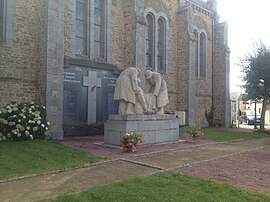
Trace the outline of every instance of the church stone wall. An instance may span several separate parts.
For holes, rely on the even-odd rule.
[[[213,109],[214,117],[214,125],[230,126],[230,108],[228,103],[229,101],[229,69],[230,71],[229,64],[229,50],[227,42],[227,23],[222,23],[217,25],[216,33],[215,38],[215,43],[214,60],[215,66],[213,70],[215,76],[213,80],[213,97],[214,103],[213,102],[214,111]]]
[[[0,44],[0,52],[1,56],[0,65],[0,107],[11,101],[34,101],[42,104],[42,83],[45,82],[42,76],[41,69],[43,68],[44,46],[44,15],[45,5],[43,0],[8,0],[8,7],[12,2],[12,6],[7,11],[7,15],[12,17],[15,22],[7,27],[7,34],[15,36],[11,43],[7,44],[6,43]]]
[[[194,25],[200,29],[205,30],[207,35],[207,56],[206,77],[204,78],[200,78],[196,79],[195,90],[196,88],[195,97],[196,101],[195,118],[195,123],[202,126],[206,126],[208,124],[205,115],[205,111],[211,111],[212,101],[212,66],[213,40],[212,29],[213,31],[212,22],[212,16],[204,13],[205,12],[199,12],[197,11],[195,15]]]
[[[134,30],[135,24],[135,16],[133,10],[133,0],[113,0],[112,11],[113,20],[112,25],[112,63],[121,69],[129,67],[134,66],[135,62],[134,58],[135,46],[134,48],[135,42]]]
[[[76,6],[76,2],[73,0],[64,0],[64,53],[65,57],[69,57],[74,58],[75,56],[74,48],[75,42],[75,18]]]

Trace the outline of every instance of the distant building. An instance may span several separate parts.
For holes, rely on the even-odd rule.
[[[245,102],[242,98],[242,93],[238,92],[233,92],[235,93],[230,93],[231,103],[231,120],[232,120],[234,124],[236,124],[239,117],[237,116],[241,115],[242,112],[251,111],[255,111],[255,101],[250,100],[246,101]],[[270,105],[268,105],[266,110],[265,119],[265,124],[270,125]],[[261,114],[262,112],[262,102],[261,100],[256,102],[256,112],[257,114]]]
[[[82,122],[91,123],[106,121],[108,114],[117,112],[117,104],[113,99],[113,92],[116,79],[122,69],[132,66],[138,66],[144,73],[148,68],[163,74],[167,83],[170,103],[165,110],[170,113],[185,112],[186,124],[204,126],[208,125],[205,115],[206,110],[213,113],[213,121],[215,125],[224,126],[229,126],[231,122],[229,89],[230,53],[228,46],[228,28],[226,23],[220,23],[216,0],[80,0],[0,0],[0,70],[0,107],[11,101],[32,101],[46,106],[48,118],[52,124],[50,132],[53,138],[63,138],[62,124]]]

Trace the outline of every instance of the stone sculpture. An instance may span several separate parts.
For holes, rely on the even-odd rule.
[[[161,74],[156,72],[152,72],[151,70],[147,70],[145,73],[146,83],[146,88],[145,88],[147,92],[145,93],[149,93],[154,95],[156,99],[155,101],[155,105],[157,108],[157,113],[160,114],[164,114],[164,106],[169,103],[168,97],[167,86],[166,82]],[[154,108],[153,110],[155,110]]]
[[[148,86],[147,94],[145,93],[140,86],[140,81],[139,77],[141,73],[140,69],[136,67],[129,67],[122,72],[116,81],[116,85],[114,95],[114,99],[119,101],[119,107],[118,114],[151,114],[155,113],[164,114],[164,106],[168,103],[168,99],[167,86],[161,74],[147,70],[145,74],[146,82]]]
[[[136,67],[129,67],[123,71],[117,79],[114,94],[114,99],[119,101],[119,107],[118,114],[135,114],[135,107],[136,100],[137,98],[137,103],[138,105],[138,101],[143,102],[144,101],[144,97],[142,89],[138,86],[139,77],[141,73],[140,69]],[[142,105],[144,111],[146,110],[146,106],[145,101]]]

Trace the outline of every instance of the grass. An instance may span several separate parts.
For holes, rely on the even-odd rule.
[[[203,130],[205,134],[206,135],[202,137],[202,139],[216,141],[231,141],[241,139],[252,139],[266,137],[270,137],[270,136],[268,133],[262,132],[247,132],[233,131],[227,130],[223,128],[203,128]],[[189,127],[181,127],[180,130],[180,136],[183,136],[189,129]]]
[[[38,174],[55,170],[68,168],[77,166],[81,166],[87,163],[92,163],[96,162],[101,159],[86,152],[77,149],[73,149],[53,141],[25,141],[23,142],[0,142],[0,179],[7,179],[24,175]]]
[[[249,201],[264,202],[270,201],[270,197],[262,194],[251,192],[226,184],[212,181],[201,178],[172,172],[162,172],[154,175],[139,177],[135,177],[127,180],[114,183],[103,186],[95,187],[87,191],[74,195],[69,195],[61,196],[53,200],[55,202],[85,202],[89,201],[98,202],[110,202],[112,201],[117,202],[134,201],[147,202],[152,201],[161,202],[168,201],[199,202],[203,201],[208,202],[245,202]]]

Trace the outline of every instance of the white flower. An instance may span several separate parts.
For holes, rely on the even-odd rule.
[[[27,116],[23,116],[23,119],[27,118],[25,117]]]
[[[38,127],[36,125],[34,128],[33,126],[33,131],[37,131],[38,129]]]
[[[0,114],[2,114],[2,111],[0,109]]]
[[[29,135],[30,139],[33,139],[33,135]]]
[[[18,122],[20,123],[21,121],[19,118]]]
[[[17,116],[18,115],[13,115],[13,118],[16,118]]]
[[[50,122],[47,122],[47,125],[50,126]]]
[[[30,127],[28,125],[26,129],[29,130],[30,130]]]
[[[25,133],[27,137],[30,133],[29,132],[29,131],[26,130]]]
[[[41,124],[41,127],[44,128],[46,126],[43,124]]]
[[[48,130],[48,127],[45,127],[45,130]]]
[[[39,121],[38,119],[37,124],[39,124],[40,126],[41,122],[40,119]]]
[[[46,109],[46,107],[44,106],[41,108]]]

